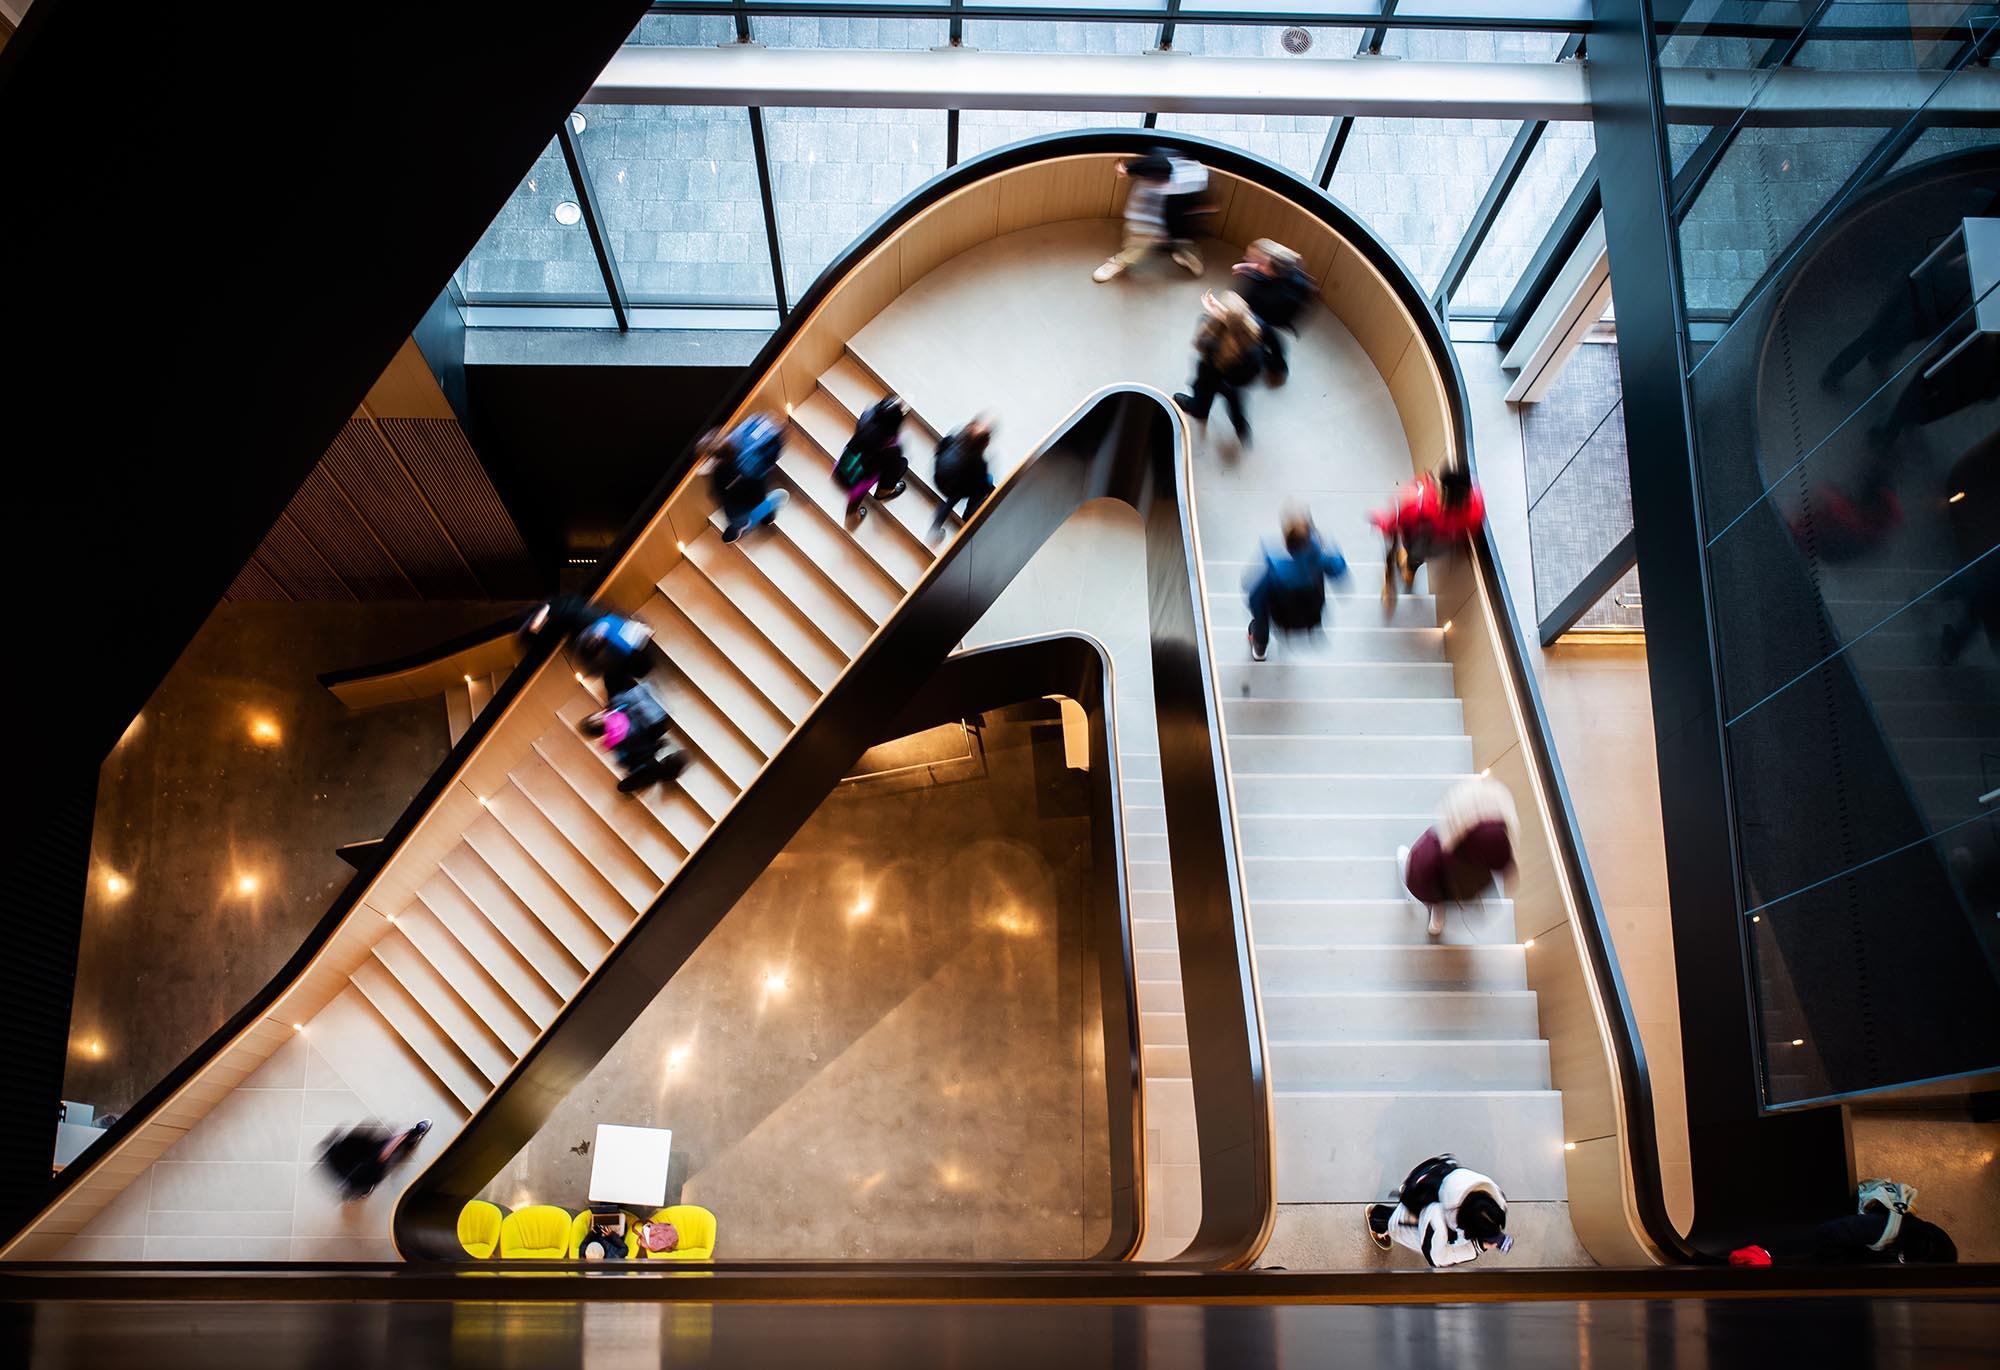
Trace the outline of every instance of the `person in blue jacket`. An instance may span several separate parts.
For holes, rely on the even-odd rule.
[[[601,606],[580,596],[560,596],[532,610],[523,624],[519,635],[524,644],[550,631],[571,638],[575,660],[582,673],[600,678],[608,696],[629,688],[650,671],[653,659],[650,650],[653,632],[644,624],[605,609]]]
[[[1265,546],[1260,565],[1252,574],[1247,598],[1251,616],[1248,632],[1252,659],[1264,661],[1273,625],[1288,632],[1313,631],[1321,625],[1325,607],[1325,582],[1347,575],[1347,563],[1337,548],[1322,540],[1304,506],[1294,503],[1288,506],[1283,516],[1283,552]]]

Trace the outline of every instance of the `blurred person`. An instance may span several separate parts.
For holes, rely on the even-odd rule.
[[[1398,578],[1405,592],[1413,588],[1417,571],[1432,558],[1457,546],[1484,526],[1485,515],[1484,498],[1466,468],[1448,464],[1435,472],[1426,472],[1398,491],[1390,508],[1371,513],[1370,519],[1384,535],[1386,548],[1383,599],[1386,606],[1394,603]]]
[[[750,415],[728,430],[710,430],[700,441],[701,470],[708,474],[713,494],[727,521],[721,539],[726,543],[734,543],[747,530],[773,522],[788,500],[788,491],[771,489],[771,474],[783,452],[783,428],[768,415],[759,413]]]
[[[666,741],[670,720],[666,709],[647,685],[637,682],[611,696],[606,707],[586,716],[578,722],[580,731],[614,756],[624,773],[617,786],[622,793],[634,794],[655,784],[671,783],[688,765],[687,754]]]
[[[855,429],[833,467],[833,478],[846,494],[846,515],[853,522],[866,516],[866,499],[871,492],[877,500],[894,498],[906,490],[904,476],[909,465],[901,450],[900,429],[909,412],[906,403],[893,392],[867,408],[858,419]]]
[[[1192,275],[1200,275],[1202,263],[1192,244],[1192,226],[1207,188],[1207,170],[1199,163],[1162,149],[1117,163],[1118,173],[1131,181],[1124,212],[1124,242],[1122,248],[1094,271],[1092,280],[1104,284],[1156,252],[1164,252]]]
[[[1296,332],[1297,319],[1317,286],[1301,267],[1299,253],[1270,239],[1258,239],[1249,245],[1244,260],[1232,267],[1232,284],[1261,326],[1264,344],[1264,369],[1273,379],[1282,380],[1289,374],[1283,338],[1284,331]]]
[[[1251,619],[1248,630],[1252,659],[1264,661],[1273,625],[1289,633],[1318,630],[1324,615],[1327,581],[1346,577],[1348,565],[1338,549],[1323,542],[1305,507],[1295,501],[1287,503],[1282,522],[1283,552],[1263,546],[1261,567],[1254,571],[1247,596]]]
[[[323,1142],[317,1164],[334,1185],[343,1203],[357,1202],[368,1197],[393,1168],[409,1156],[433,1125],[425,1118],[406,1129],[394,1133],[376,1123],[359,1124],[333,1133]]]
[[[1901,505],[1890,480],[1885,462],[1874,462],[1850,491],[1829,480],[1813,485],[1808,502],[1788,522],[1789,531],[1801,548],[1825,562],[1838,563],[1858,560],[1878,548],[1903,518]]]
[[[988,464],[987,451],[993,429],[992,419],[980,414],[944,438],[936,448],[934,476],[940,500],[928,535],[938,537],[958,504],[964,503],[963,519],[970,520],[995,488]]]
[[[580,672],[601,679],[608,694],[627,688],[651,669],[652,630],[640,622],[625,618],[581,596],[559,596],[530,611],[518,634],[525,643],[551,632],[571,638],[573,655]]]
[[[1204,314],[1195,335],[1196,368],[1191,391],[1175,393],[1174,402],[1194,419],[1205,423],[1217,394],[1223,398],[1239,441],[1247,446],[1252,435],[1240,391],[1258,377],[1264,366],[1263,331],[1240,295],[1228,291],[1208,292],[1202,298]]]
[[[1433,824],[1411,845],[1396,848],[1397,870],[1409,895],[1428,909],[1427,934],[1441,937],[1445,927],[1445,905],[1479,898],[1512,868],[1519,821],[1510,792],[1499,782],[1481,775],[1461,782],[1446,793]]]
[[[1471,1262],[1486,1250],[1510,1251],[1513,1241],[1505,1232],[1507,1206],[1504,1194],[1493,1179],[1462,1165],[1449,1152],[1419,1163],[1387,1202],[1367,1205],[1364,1218],[1371,1241],[1384,1252],[1398,1244],[1421,1255],[1432,1269]]]

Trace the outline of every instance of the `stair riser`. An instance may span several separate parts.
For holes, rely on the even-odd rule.
[[[1430,819],[1421,813],[1384,816],[1355,814],[1339,815],[1285,816],[1244,814],[1238,820],[1244,855],[1252,857],[1323,856],[1355,856],[1376,857],[1393,854],[1397,846],[1411,844],[1429,825]]]
[[[1236,772],[1277,775],[1347,773],[1408,776],[1447,775],[1456,778],[1473,771],[1471,741],[1464,737],[1333,738],[1313,737],[1272,738],[1231,735],[1228,746],[1231,763]]]
[[[1380,858],[1245,858],[1246,883],[1250,899],[1396,899],[1405,894],[1392,853]],[[1505,896],[1495,887],[1485,897],[1498,899]]]
[[[1238,766],[1231,780],[1239,816],[1298,814],[1350,815],[1433,815],[1450,788],[1471,776],[1450,770],[1429,774],[1251,774],[1238,747],[1232,743],[1231,754]],[[1269,748],[1249,748],[1261,760],[1269,758]],[[1463,759],[1470,748],[1454,747],[1446,750]]]
[[[1539,1039],[1536,998],[1532,992],[1341,993],[1314,995],[1280,995],[1265,985],[1262,1007],[1267,1035],[1271,1041],[1523,1039]]]
[[[1435,940],[1426,933],[1426,913],[1412,901],[1358,901],[1350,903],[1253,904],[1250,914],[1253,936],[1261,957],[1267,948],[1302,945],[1430,945],[1437,941],[1450,945],[1492,945],[1513,943],[1516,938],[1512,901],[1499,900],[1448,906],[1445,933]]]
[[[1363,698],[1443,699],[1453,697],[1453,673],[1448,663],[1394,663],[1309,664],[1271,659],[1261,662],[1240,662],[1217,667],[1217,685],[1222,699]]]
[[[1342,738],[1351,736],[1458,737],[1464,732],[1461,702],[1453,698],[1422,700],[1266,700],[1224,699],[1222,709],[1225,727],[1232,738],[1258,736],[1310,736]]]
[[[1276,1198],[1289,1203],[1365,1202],[1385,1197],[1417,1161],[1445,1149],[1455,1150],[1482,1171],[1499,1178],[1511,1202],[1566,1200],[1560,1097],[1554,1093],[1386,1093],[1280,1094],[1274,1098]]]
[[[1306,1091],[1358,1091],[1545,1090],[1550,1088],[1548,1047],[1544,1042],[1298,1043],[1273,1041],[1270,1045],[1271,1086],[1278,1093]]]
[[[1258,950],[1259,983],[1267,992],[1279,994],[1329,993],[1347,989],[1395,990],[1399,989],[1514,990],[1527,988],[1525,954],[1517,945],[1469,946],[1443,944],[1384,948],[1374,947],[1307,948],[1275,946]]]

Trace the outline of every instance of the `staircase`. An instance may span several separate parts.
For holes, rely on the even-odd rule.
[[[507,672],[496,672],[486,675],[465,674],[461,681],[448,685],[444,693],[450,745],[455,746],[497,691],[506,677]]]
[[[1497,1177],[1514,1202],[1564,1199],[1562,1112],[1527,975],[1528,951],[1516,942],[1512,904],[1498,893],[1450,908],[1443,936],[1428,938],[1423,911],[1404,893],[1394,853],[1426,829],[1444,792],[1470,774],[1473,756],[1436,612],[1424,579],[1385,616],[1373,563],[1365,560],[1328,598],[1328,626],[1318,637],[1275,637],[1265,662],[1250,660],[1241,590],[1251,563],[1209,559],[1210,615],[1269,1051],[1276,1131],[1276,1188],[1280,1205],[1351,1205],[1293,1213],[1342,1250],[1361,1256],[1359,1205],[1383,1198],[1415,1162],[1444,1150]]]

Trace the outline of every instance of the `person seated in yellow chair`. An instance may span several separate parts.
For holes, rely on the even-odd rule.
[[[700,1206],[683,1204],[657,1210],[648,1221],[638,1227],[635,1234],[637,1250],[647,1258],[697,1262],[713,1261],[717,1230],[715,1214]]]
[[[598,1214],[587,1208],[577,1214],[571,1224],[569,1258],[582,1261],[637,1259],[639,1244],[639,1227],[623,1212]]]

